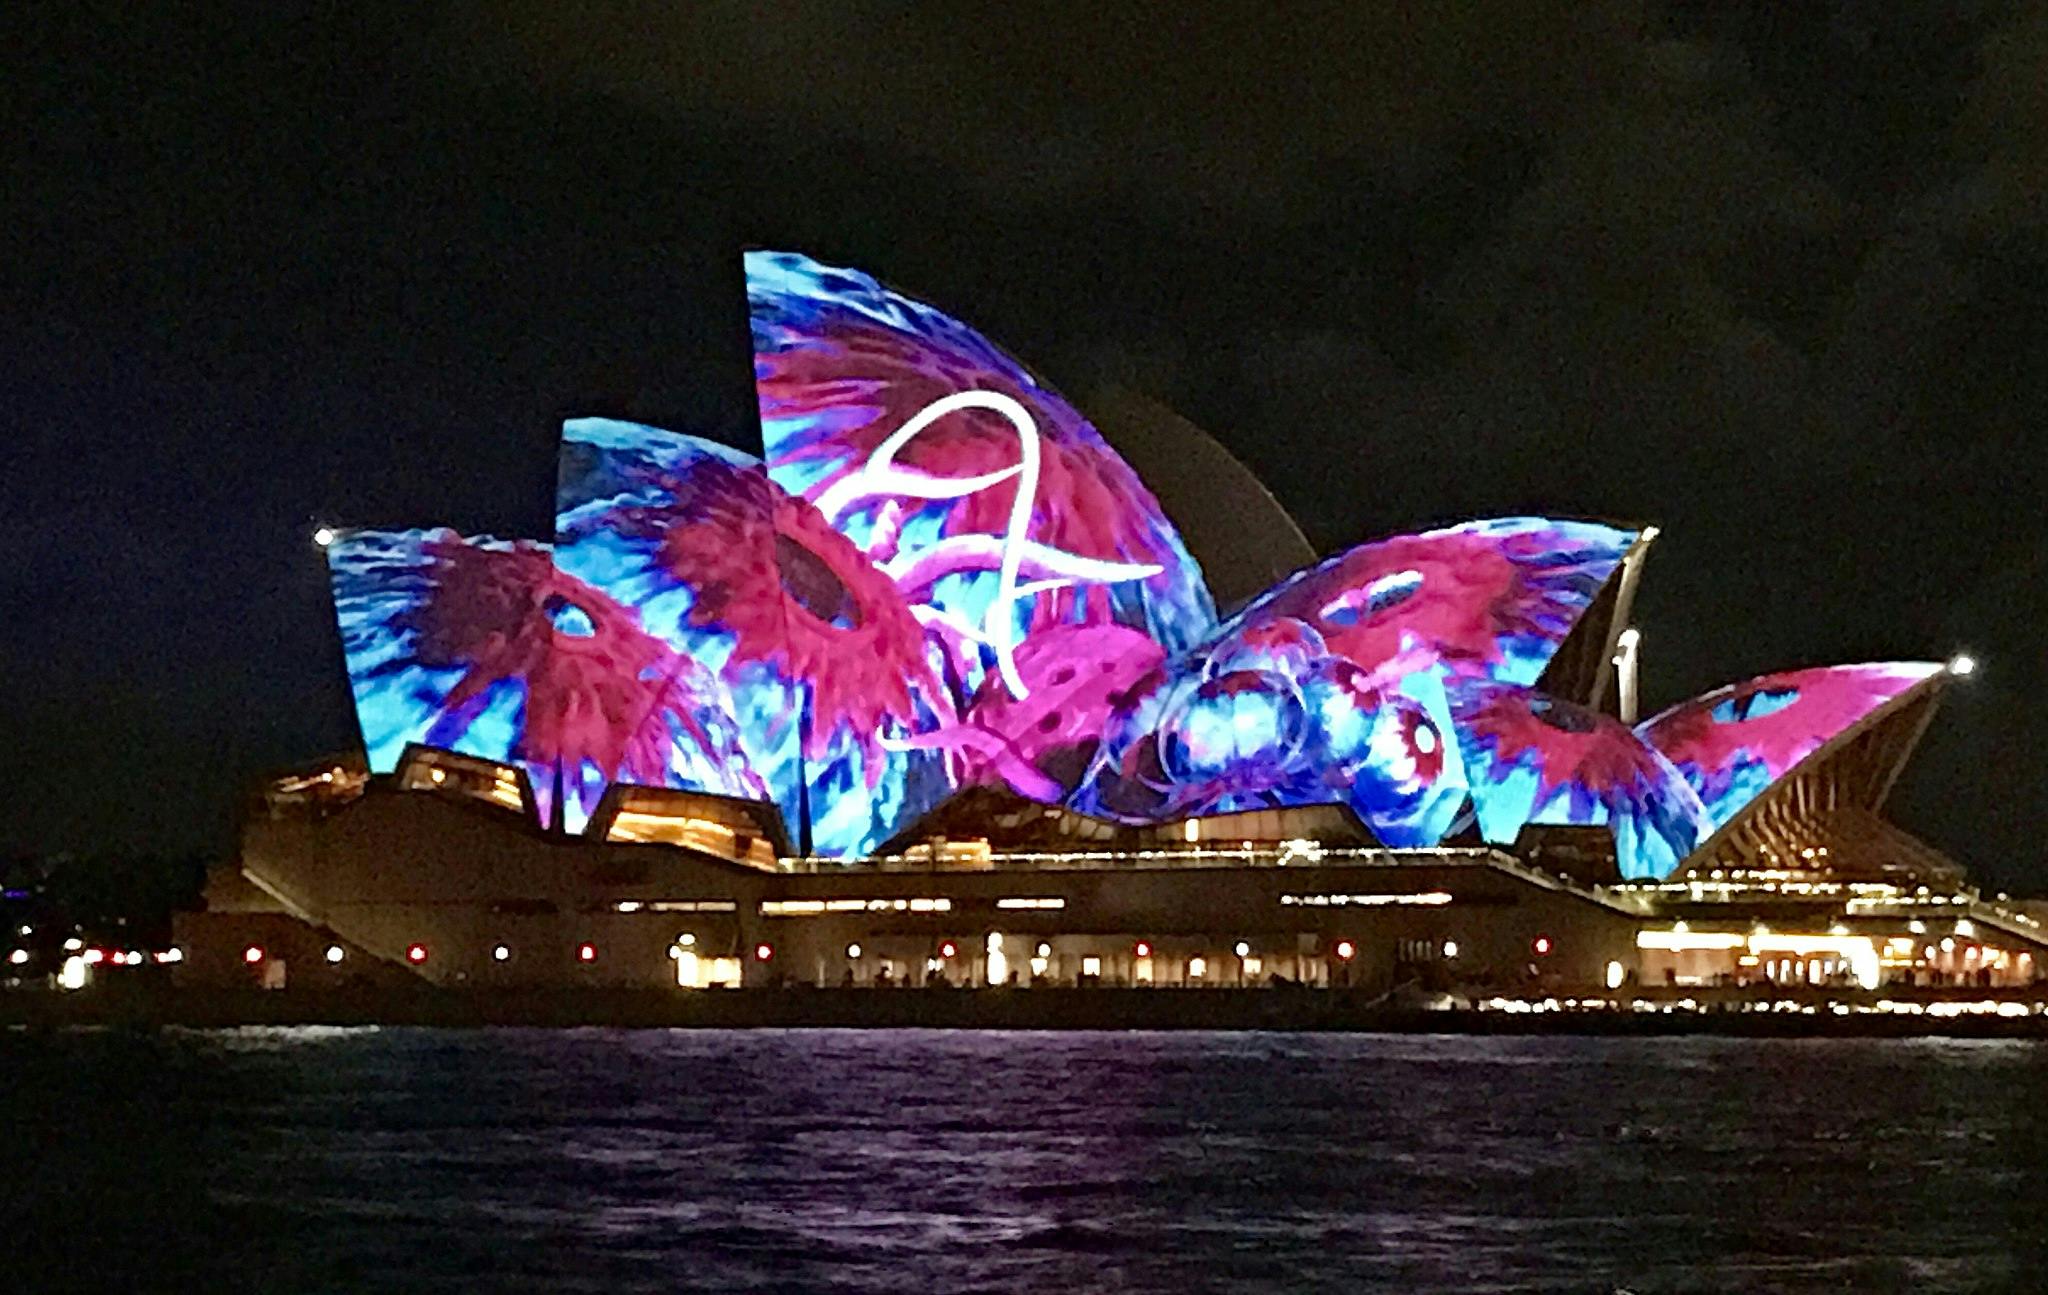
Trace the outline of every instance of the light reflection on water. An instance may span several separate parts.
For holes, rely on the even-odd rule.
[[[203,1281],[224,1289],[1158,1290],[1664,1290],[2035,1289],[2048,1271],[2048,1045],[2020,1042],[801,1031],[255,1030],[0,1037],[0,1143],[17,1162],[4,1222],[19,1272],[64,1273],[61,1283]]]

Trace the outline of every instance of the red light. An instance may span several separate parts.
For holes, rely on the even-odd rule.
[[[243,954],[244,962],[252,965],[262,962],[264,958],[264,951],[260,946],[247,946]],[[95,962],[100,960],[104,955],[98,950],[89,950],[86,956],[87,962]]]
[[[1340,960],[1349,961],[1355,954],[1355,945],[1350,940],[1341,940],[1335,945],[1334,952],[1336,957]]]
[[[949,959],[954,957],[957,952],[957,945],[952,941],[949,940],[942,943],[940,951],[942,957]]]
[[[576,952],[577,961],[584,963],[590,963],[595,961],[597,957],[597,949],[592,943],[583,943],[578,945]]]
[[[1539,956],[1547,956],[1552,950],[1552,942],[1548,936],[1540,935],[1532,943],[1533,952]]]
[[[414,943],[407,948],[406,955],[407,960],[414,964],[424,963],[428,957],[428,949],[424,944]]]
[[[757,961],[766,962],[773,958],[773,946],[764,942],[756,946],[754,953]]]
[[[1148,942],[1140,941],[1135,944],[1134,950],[1135,956],[1139,958],[1149,958],[1152,954],[1152,947]]]

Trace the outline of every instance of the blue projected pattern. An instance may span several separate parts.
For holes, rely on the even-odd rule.
[[[439,746],[527,769],[546,818],[579,830],[607,786],[622,782],[770,800],[816,854],[856,857],[906,829],[956,791],[987,784],[1134,825],[1298,804],[1345,804],[1388,845],[1431,846],[1468,823],[1505,844],[1528,822],[1610,826],[1626,876],[1664,876],[1710,831],[1723,800],[1701,801],[1714,776],[1694,728],[1740,729],[1778,753],[1840,725],[1806,706],[1808,683],[1702,699],[1635,732],[1532,686],[1641,536],[1627,528],[1520,516],[1365,543],[1285,579],[1220,625],[1199,569],[1154,497],[1066,400],[972,329],[859,273],[776,252],[746,257],[765,458],[653,427],[594,418],[564,425],[554,546],[426,531],[350,533],[330,548],[338,617],[371,768],[388,773],[408,742]]]
[[[1628,879],[1665,878],[1711,831],[1703,805],[1675,768],[1616,719],[1530,689],[1472,681],[1453,689],[1452,703],[1481,835],[1492,844],[1512,844],[1525,824],[1611,827],[1621,876]]]
[[[1926,663],[1872,663],[1779,672],[1724,687],[1666,710],[1638,727],[1638,734],[1670,759],[1705,804],[1714,826],[1720,827],[1771,784],[1787,775],[1799,762],[1882,707],[1943,672],[1943,666]]]

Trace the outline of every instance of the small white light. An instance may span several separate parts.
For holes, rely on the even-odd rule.
[[[1623,963],[1619,961],[1608,961],[1605,970],[1605,985],[1610,990],[1619,989],[1625,980],[1626,970]]]
[[[1445,940],[1442,946],[1442,956],[1446,959],[1456,959],[1459,954],[1459,946],[1455,940]]]
[[[344,960],[345,952],[340,945],[329,945],[325,951],[325,961],[331,964],[339,964]]]
[[[1235,944],[1233,951],[1238,958],[1245,958],[1250,952],[1250,946],[1248,942],[1240,941]]]
[[[10,953],[9,958],[10,963],[17,966],[24,965],[30,960],[29,950],[17,948]]]
[[[850,943],[846,948],[846,955],[849,959],[856,960],[862,956],[862,947],[857,943]]]
[[[82,939],[76,938],[70,938],[65,941],[63,947],[66,952],[77,952],[83,949],[84,945]]]
[[[1035,952],[1036,956],[1040,958],[1049,958],[1051,954],[1052,950],[1049,943],[1041,943],[1037,945]]]
[[[1977,667],[1977,663],[1974,657],[1966,653],[1958,653],[1949,660],[1948,667],[1949,673],[1955,676],[1967,676],[1973,673]]]
[[[697,938],[694,933],[686,932],[681,934],[677,937],[676,944],[684,948],[694,948]]]
[[[494,961],[504,962],[510,959],[511,951],[506,944],[498,943],[492,947],[492,957]]]
[[[19,929],[19,935],[23,937],[28,937],[33,935],[33,927],[29,925],[22,925]]]
[[[339,536],[334,528],[322,524],[313,531],[312,538],[315,545],[323,549],[332,545]]]

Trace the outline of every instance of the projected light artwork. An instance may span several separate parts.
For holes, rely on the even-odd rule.
[[[1665,877],[1708,834],[1704,808],[1677,770],[1618,720],[1530,689],[1470,681],[1455,688],[1453,709],[1481,836],[1496,844],[1512,843],[1524,824],[1609,826],[1615,835],[1617,860],[1624,878]]]
[[[734,794],[759,795],[763,786],[745,766],[724,688],[709,668],[644,631],[636,611],[558,567],[546,545],[461,537],[449,531],[353,532],[328,546],[338,619],[371,769],[389,773],[408,743],[417,742],[525,768],[544,802],[558,785],[564,789],[566,822],[578,826],[604,784],[613,780],[654,785],[697,785]]]
[[[1921,663],[1877,663],[1815,668],[1770,674],[1718,689],[1670,708],[1637,727],[1642,737],[1671,761],[1702,800],[1713,824],[1719,826],[1802,760],[1880,708],[1941,671],[1941,666]]]
[[[583,418],[564,425],[554,544],[461,537],[445,530],[329,534],[337,614],[371,770],[391,772],[408,743],[437,746],[526,769],[542,822],[580,831],[608,786],[626,783],[772,801],[813,853],[846,858],[871,851],[961,790],[983,785],[1131,825],[1294,805],[1346,805],[1387,845],[1427,847],[1472,822],[1488,841],[1510,842],[1525,823],[1610,826],[1625,876],[1664,876],[1741,802],[1863,714],[1926,675],[1909,666],[1772,676],[1674,708],[1640,730],[1536,689],[1547,667],[1645,536],[1601,524],[1522,517],[1477,522],[1359,545],[1281,582],[1220,624],[1199,568],[1156,499],[1074,407],[974,330],[859,273],[777,252],[745,258],[764,456],[639,424]]]

